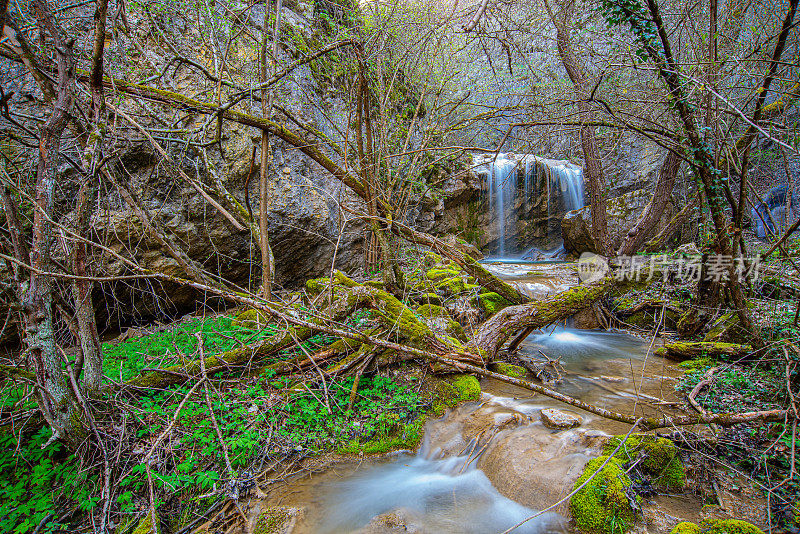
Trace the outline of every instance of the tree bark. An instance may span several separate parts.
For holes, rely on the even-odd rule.
[[[262,297],[271,300],[271,287],[274,268],[272,252],[270,246],[268,228],[269,182],[268,178],[271,161],[271,150],[269,132],[262,130],[260,175],[259,186],[260,197],[259,220],[259,239],[261,255],[262,273]],[[267,63],[267,38],[268,18],[270,11],[268,3],[265,7],[263,22],[263,31],[260,64],[261,62],[260,81],[262,85],[266,84],[267,78],[274,76],[277,68],[278,41],[281,23],[282,11],[282,0],[276,0],[274,28],[272,34],[272,51],[270,61],[269,74]],[[268,95],[265,85],[262,89],[262,116],[266,119],[270,119],[272,114],[274,91],[270,90]]]
[[[576,287],[541,300],[505,308],[496,314],[482,325],[474,337],[474,343],[481,349],[487,352],[490,359],[494,357],[505,343],[520,330],[527,328],[537,328],[545,326],[574,314],[606,295],[620,283],[610,277],[606,277],[595,283]]]
[[[592,232],[601,254],[607,256],[612,252],[607,225],[606,201],[604,191],[604,181],[602,163],[598,155],[596,134],[594,127],[587,124],[595,120],[594,114],[588,102],[591,97],[591,86],[579,62],[572,46],[568,22],[568,18],[572,9],[572,3],[562,7],[560,19],[553,13],[547,1],[546,7],[557,32],[557,44],[559,55],[578,96],[578,108],[581,119],[584,124],[581,129],[581,143],[584,155],[584,177],[588,188],[591,206]]]
[[[88,239],[94,198],[101,175],[101,166],[104,158],[105,114],[105,103],[102,80],[104,67],[104,51],[108,0],[98,0],[95,15],[95,36],[93,49],[92,68],[90,75],[90,88],[92,96],[92,124],[84,155],[85,164],[90,176],[80,184],[76,209],[76,234]],[[84,385],[91,392],[99,392],[103,381],[102,356],[94,309],[92,299],[92,282],[85,279],[75,279],[72,284],[72,290],[78,329],[78,334],[83,360]],[[74,242],[71,257],[73,272],[80,277],[87,277],[87,242],[79,239]]]
[[[676,179],[682,160],[676,152],[670,151],[660,169],[657,181],[655,185],[650,203],[646,207],[636,224],[628,231],[616,255],[630,256],[636,253],[650,235],[663,214],[665,208],[671,197]]]
[[[74,61],[71,42],[63,43],[57,31],[51,31],[55,43],[58,67],[58,76],[56,97],[52,113],[41,129],[37,170],[32,245],[30,253],[31,274],[28,289],[21,290],[26,326],[26,343],[36,373],[38,404],[53,433],[52,439],[60,438],[73,448],[82,440],[86,432],[75,398],[67,384],[54,333],[53,318],[53,277],[36,273],[40,271],[52,271],[50,248],[54,235],[51,221],[53,210],[53,197],[56,180],[61,136],[66,126],[73,100],[74,72]],[[42,19],[50,16],[46,3],[42,2],[39,24],[41,32],[53,24],[44,24]]]

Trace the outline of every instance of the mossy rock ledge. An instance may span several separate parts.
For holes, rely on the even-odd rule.
[[[684,522],[677,524],[670,534],[765,534],[762,530],[756,526],[748,522],[734,519],[705,519],[699,525],[689,522]]]

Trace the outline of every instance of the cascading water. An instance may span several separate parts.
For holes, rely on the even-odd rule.
[[[566,161],[546,159],[528,155],[499,154],[488,159],[477,161],[479,173],[484,175],[487,185],[488,203],[491,217],[496,227],[497,238],[494,256],[498,259],[519,258],[533,245],[544,243],[551,244],[557,240],[555,235],[559,230],[554,223],[561,214],[584,207],[583,169]]]
[[[516,172],[518,166],[516,161],[505,158],[498,157],[491,165],[491,173],[488,185],[488,191],[491,204],[498,221],[498,230],[499,236],[498,240],[499,246],[498,252],[500,257],[505,257],[506,249],[506,240],[507,206],[510,206],[514,199],[517,185]]]

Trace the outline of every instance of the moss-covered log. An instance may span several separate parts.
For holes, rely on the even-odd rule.
[[[656,350],[656,354],[676,361],[681,361],[706,356],[710,357],[725,356],[734,359],[745,358],[753,354],[753,348],[748,345],[743,345],[731,343],[713,342],[676,342],[665,345]]]
[[[618,283],[614,278],[606,277],[594,283],[575,287],[542,300],[505,308],[483,324],[474,339],[475,343],[493,357],[506,342],[519,331],[526,328],[537,328],[542,327],[569,316],[585,308],[605,295],[616,287]]]

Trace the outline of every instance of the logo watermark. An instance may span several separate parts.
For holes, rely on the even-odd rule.
[[[734,257],[729,255],[713,254],[704,255],[698,254],[683,255],[619,256],[609,262],[606,258],[586,251],[580,257],[578,263],[578,274],[581,282],[593,282],[612,275],[616,280],[650,281],[656,278],[666,279],[672,277],[691,282],[705,281],[726,282],[734,276],[738,279],[749,279],[754,282],[759,276],[760,256]]]

